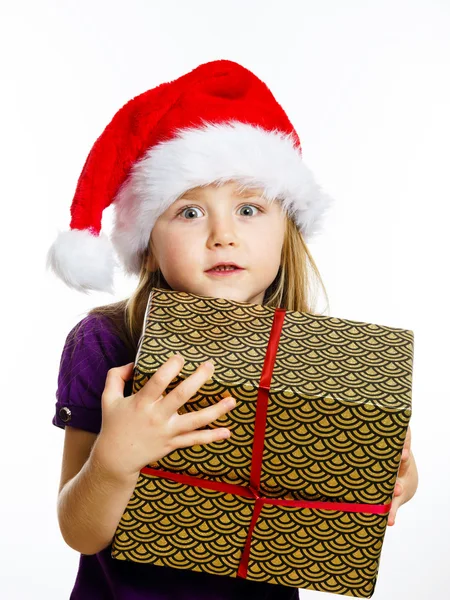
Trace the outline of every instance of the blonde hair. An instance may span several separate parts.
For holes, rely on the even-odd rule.
[[[301,233],[292,219],[286,216],[286,224],[285,235],[281,255],[280,267],[276,277],[265,293],[263,304],[272,307],[279,307],[294,311],[314,313],[316,298],[317,283],[322,287],[328,305],[328,297],[317,267],[308,249]],[[149,245],[142,255],[141,268],[137,288],[129,298],[119,302],[93,308],[88,314],[100,314],[110,318],[117,334],[125,344],[130,353],[130,362],[134,360],[136,353],[149,295],[153,287],[164,289],[171,289],[165,280],[160,270],[150,271],[148,264],[148,258],[152,250],[152,241],[150,237]]]

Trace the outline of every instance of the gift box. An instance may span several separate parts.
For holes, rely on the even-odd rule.
[[[154,288],[149,297],[134,370],[133,393],[137,392],[169,357],[179,351],[186,363],[167,389],[168,393],[202,363],[212,357],[216,366],[212,377],[178,412],[197,411],[231,394],[236,400],[236,407],[208,427],[228,427],[233,434],[228,439],[176,450],[142,469],[134,491],[118,525],[112,544],[112,558],[235,577],[370,599],[374,591],[387,522],[411,411],[413,334],[410,330]]]

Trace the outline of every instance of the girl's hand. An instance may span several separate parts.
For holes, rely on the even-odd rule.
[[[414,458],[411,451],[411,431],[409,426],[408,426],[397,479],[394,490],[394,495],[388,519],[388,526],[394,525],[397,511],[400,506],[410,500],[415,493],[418,485],[418,476]]]
[[[216,404],[194,412],[181,415],[177,412],[212,375],[214,368],[212,363],[202,363],[196,371],[164,397],[163,394],[170,383],[179,373],[184,363],[183,357],[175,354],[163,364],[137,393],[128,397],[123,396],[125,382],[132,377],[134,363],[110,369],[107,375],[105,386],[102,396],[102,426],[93,449],[96,458],[110,475],[122,480],[137,479],[141,468],[160,459],[175,449],[200,444],[206,444],[229,437],[230,431],[225,428],[198,430],[216,420],[235,406],[235,400],[228,396]]]

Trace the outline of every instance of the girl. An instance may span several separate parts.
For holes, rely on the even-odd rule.
[[[172,356],[136,395],[131,395],[132,370],[148,297],[153,286],[206,296],[312,312],[312,278],[321,283],[320,276],[304,240],[316,230],[329,202],[302,161],[300,141],[287,116],[265,84],[244,67],[226,60],[202,65],[178,79],[137,96],[120,109],[93,146],[80,177],[72,205],[71,231],[60,233],[48,253],[48,264],[69,286],[84,292],[91,289],[112,291],[112,269],[114,261],[108,239],[100,231],[102,210],[114,202],[115,218],[112,241],[127,273],[140,275],[138,287],[128,300],[94,309],[69,332],[61,359],[54,424],[66,430],[58,502],[59,523],[65,542],[81,554],[78,574],[71,599],[144,599],[211,600],[240,599],[295,600],[299,592],[293,588],[241,579],[114,560],[109,554],[114,533],[139,476],[140,469],[178,448],[206,444],[230,435],[226,428],[205,428],[234,407],[233,398],[225,398],[213,406],[181,416],[177,411],[212,375],[214,367],[209,361],[166,396],[164,391],[183,366],[183,356]],[[405,468],[399,504],[410,498],[416,489],[411,454]]]

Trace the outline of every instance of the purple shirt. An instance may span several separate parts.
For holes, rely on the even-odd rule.
[[[230,577],[112,559],[110,546],[94,555],[80,555],[78,572],[70,600],[257,600],[298,600],[298,590],[294,588]],[[111,329],[108,318],[99,315],[89,315],[69,332],[62,353],[58,379],[56,410],[52,423],[62,429],[67,425],[93,432],[99,433],[101,426],[101,398],[108,370],[113,367],[124,365],[132,360],[123,343]],[[131,395],[131,380],[125,384],[124,396]]]

